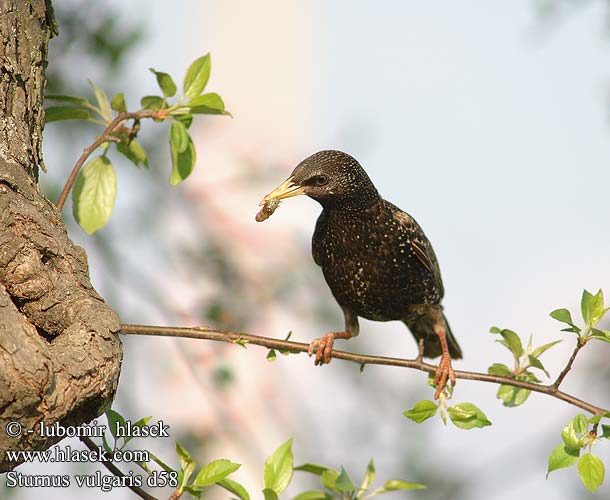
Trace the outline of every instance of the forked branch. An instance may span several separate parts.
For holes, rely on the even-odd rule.
[[[147,118],[159,117],[159,115],[162,111],[157,112],[144,110],[145,111],[119,113],[107,126],[101,134],[90,146],[86,147],[74,166],[56,204],[59,212],[63,209],[69,193],[73,186],[83,165],[90,155],[99,147],[106,142],[116,142],[116,136],[114,134],[121,124],[126,121],[131,119],[136,120]]]

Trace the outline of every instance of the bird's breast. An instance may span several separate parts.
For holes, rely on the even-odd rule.
[[[313,240],[313,251],[315,260],[322,268],[324,276],[332,292],[339,304],[350,309],[360,316],[373,320],[384,321],[404,318],[406,309],[412,304],[425,303],[435,300],[431,293],[433,287],[430,282],[431,276],[423,268],[411,248],[408,235],[403,233],[390,216],[362,217],[349,217],[331,214],[323,215],[316,228]]]

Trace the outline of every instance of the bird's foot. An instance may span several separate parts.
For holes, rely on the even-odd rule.
[[[436,372],[434,380],[434,384],[437,388],[433,399],[438,399],[446,386],[447,380],[449,380],[454,388],[456,381],[456,377],[451,362],[451,356],[447,353],[443,353]]]
[[[348,339],[354,336],[354,333],[350,331],[345,331],[341,332],[332,332],[314,340],[310,344],[308,350],[308,355],[311,356],[316,353],[314,365],[319,365],[328,364],[332,357],[332,350],[334,342],[337,338],[342,339]]]
[[[311,358],[315,351],[316,355],[314,365],[320,365],[327,364],[331,361],[332,353],[332,349],[335,338],[335,333],[329,333],[321,337],[317,338],[310,343],[308,350],[308,354]]]

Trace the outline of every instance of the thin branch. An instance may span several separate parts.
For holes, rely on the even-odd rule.
[[[75,182],[79,172],[85,162],[94,151],[105,142],[113,141],[116,139],[111,135],[122,122],[132,119],[138,120],[144,118],[151,118],[159,116],[159,112],[147,111],[139,111],[137,112],[131,112],[119,113],[107,126],[102,133],[90,146],[86,147],[74,166],[56,204],[59,212],[61,212],[65,204],[67,197]]]
[[[190,328],[135,325],[125,325],[121,326],[121,333],[131,335],[140,335],[178,337],[211,340],[232,343],[257,345],[271,349],[285,350],[296,353],[308,351],[308,344],[259,336],[245,333],[207,329],[206,327]],[[508,377],[481,373],[455,370],[455,374],[458,379],[472,380],[512,386],[548,395],[594,414],[602,414],[610,411],[584,401],[564,392],[560,391],[554,385],[542,385],[523,381]],[[429,373],[436,373],[437,366],[423,362],[417,358],[413,360],[348,353],[348,352],[332,350],[332,358],[342,359],[354,362],[360,365],[372,364],[396,366],[414,369]]]
[[[176,500],[180,498],[181,498],[182,494],[177,488],[170,496],[168,499],[169,500]]]
[[[127,481],[126,486],[142,499],[147,500],[158,500],[157,498],[149,494],[145,491],[137,486],[131,485]],[[126,477],[124,473],[119,469],[110,461],[103,460],[99,463],[101,463],[113,474],[117,477],[121,478]],[[95,443],[95,442],[88,437],[83,436],[79,439],[92,451],[97,452],[99,447]]]
[[[575,359],[579,351],[584,345],[579,339],[571,356],[566,366],[559,375],[556,380],[551,386],[552,387],[557,390],[564,379],[571,369]]]

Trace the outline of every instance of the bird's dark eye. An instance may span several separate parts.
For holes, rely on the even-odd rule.
[[[314,178],[314,183],[318,186],[322,186],[327,184],[328,182],[328,177],[325,175],[319,175]]]

